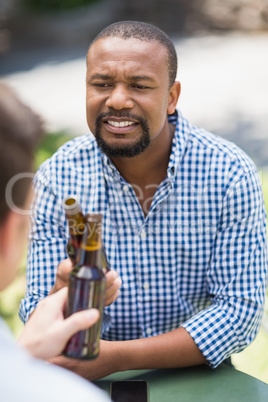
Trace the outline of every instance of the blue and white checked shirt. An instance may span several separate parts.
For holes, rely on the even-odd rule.
[[[69,236],[67,224],[61,201],[67,195],[76,193],[84,213],[95,211],[103,214],[103,240],[111,268],[118,272],[123,282],[120,295],[117,300],[105,309],[111,317],[111,324],[102,337],[107,340],[123,340],[158,335],[182,326],[187,330],[211,366],[215,367],[232,353],[240,351],[254,339],[261,323],[267,280],[266,216],[261,186],[256,168],[247,155],[233,144],[190,124],[180,113],[169,119],[176,127],[166,178],[157,189],[146,217],[130,184],[124,180],[109,159],[101,153],[91,135],[78,137],[67,143],[40,167],[35,179],[37,193],[33,213],[28,258],[26,295],[20,305],[20,317],[25,321],[40,299],[47,295],[54,283],[58,264],[66,257],[65,247]]]

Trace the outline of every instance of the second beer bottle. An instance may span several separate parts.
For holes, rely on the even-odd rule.
[[[64,351],[64,355],[70,357],[84,359],[92,359],[98,356],[99,350],[99,342],[101,331],[101,327],[102,317],[105,300],[105,290],[106,282],[104,273],[102,267],[102,250],[101,227],[102,214],[88,214],[86,217],[86,229],[81,242],[77,262],[69,276],[69,285],[67,306],[66,315],[67,317],[76,312],[90,308],[95,308],[99,310],[100,314],[100,318],[97,323],[87,330],[80,331],[70,339]]]

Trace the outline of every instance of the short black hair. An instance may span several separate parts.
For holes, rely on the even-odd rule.
[[[90,46],[95,42],[100,39],[111,37],[118,37],[124,39],[136,38],[136,39],[148,41],[156,41],[163,45],[167,49],[168,55],[168,61],[167,61],[169,73],[169,83],[171,87],[176,80],[177,68],[177,56],[174,44],[164,31],[153,25],[139,21],[119,21],[108,26],[101,31],[95,38],[92,42]]]

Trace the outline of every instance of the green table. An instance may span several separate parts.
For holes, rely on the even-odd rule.
[[[116,373],[95,382],[97,386],[103,389],[109,393],[110,385],[111,381],[122,380],[144,380],[148,382],[149,394],[149,402],[236,402],[268,402],[268,385],[261,381],[255,378],[236,370],[233,367],[223,364],[213,370],[206,366],[177,369],[130,371]]]

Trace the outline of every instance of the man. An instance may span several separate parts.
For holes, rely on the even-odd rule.
[[[75,314],[65,320],[63,315],[67,294],[67,288],[65,288],[41,302],[22,332],[16,345],[4,321],[0,317],[0,389],[1,401],[23,401],[27,402],[36,401],[97,401],[104,402],[109,400],[100,391],[84,380],[61,369],[31,357],[31,355],[40,359],[49,359],[61,353],[70,337],[79,330],[88,328],[99,319],[99,312],[93,309]],[[11,90],[5,84],[0,84],[0,149],[1,153],[0,166],[0,291],[9,285],[15,275],[24,249],[28,223],[27,211],[31,198],[29,181],[22,180],[30,176],[34,148],[43,130],[41,120],[32,111],[19,101]]]
[[[21,305],[21,316],[24,322],[41,298],[65,285],[69,268],[68,261],[60,262],[66,257],[65,248],[68,237],[68,231],[61,204],[67,194],[76,193],[84,212],[95,211],[104,213],[103,240],[111,268],[117,271],[123,283],[118,298],[104,310],[111,319],[108,327],[103,331],[99,357],[93,362],[81,362],[58,357],[55,362],[90,379],[100,377],[116,371],[131,369],[181,367],[207,363],[214,368],[233,353],[240,351],[254,339],[261,323],[267,278],[266,217],[261,187],[256,168],[251,160],[236,146],[189,123],[176,108],[180,93],[180,83],[176,81],[177,61],[174,46],[165,33],[152,25],[130,21],[116,23],[103,30],[92,43],[87,54],[86,105],[88,125],[95,138],[88,135],[77,138],[65,145],[41,167],[35,179],[36,197],[28,262],[28,284],[26,296]]]

